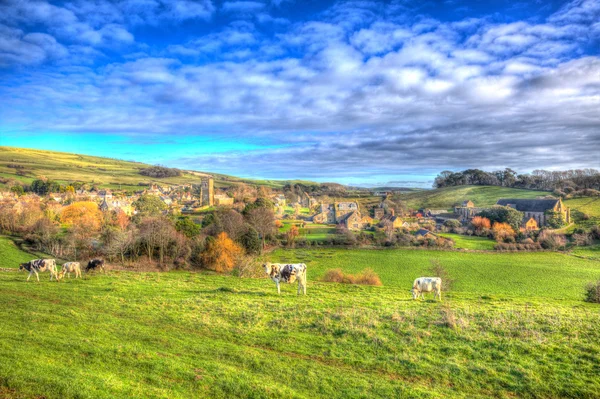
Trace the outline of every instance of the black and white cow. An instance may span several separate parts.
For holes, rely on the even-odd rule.
[[[25,263],[21,263],[18,270],[25,270],[29,272],[28,276],[27,281],[29,281],[32,274],[35,274],[38,282],[39,282],[39,273],[41,272],[50,271],[50,282],[54,277],[58,282],[58,277],[56,263],[55,259],[36,259]]]
[[[298,288],[297,292],[298,296],[302,290],[305,296],[306,294],[307,267],[304,263],[296,264],[289,264],[267,263],[263,265],[263,267],[267,275],[276,283],[278,294],[280,294],[280,282],[288,283],[292,283],[297,280],[298,282]]]
[[[101,259],[93,259],[88,262],[85,269],[86,273],[91,270],[95,270],[99,267],[105,274],[105,266],[104,268],[105,261]]]

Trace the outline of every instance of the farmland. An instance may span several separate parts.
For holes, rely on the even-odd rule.
[[[492,397],[595,397],[600,388],[597,377],[600,358],[599,306],[581,302],[582,288],[587,281],[600,277],[600,262],[557,253],[501,254],[410,250],[275,250],[270,260],[306,262],[309,268],[308,297],[296,297],[294,287],[284,286],[278,297],[273,283],[265,279],[243,279],[206,273],[175,272],[163,273],[113,272],[52,284],[45,273],[39,283],[24,283],[25,275],[14,272],[0,272],[0,396],[10,398],[95,398],[138,397],[142,398],[233,397],[273,398],[284,397],[402,397],[413,398],[458,397],[480,398]],[[438,259],[456,280],[454,290],[444,294],[445,302],[413,302],[408,291],[413,278],[426,273],[432,259]],[[353,273],[369,267],[380,274],[384,287],[369,287],[319,282],[326,269],[339,268]],[[13,262],[29,257],[3,239],[0,267],[14,267]]]
[[[139,183],[147,184],[154,182],[159,182],[163,184],[183,184],[198,183],[201,173],[189,171],[185,171],[182,176],[155,179],[140,175],[139,170],[151,166],[141,163],[101,157],[23,148],[0,147],[0,177],[15,179],[24,183],[29,183],[33,180],[42,176],[65,184],[74,182],[91,183],[103,188],[132,190],[139,189]],[[288,181],[270,180],[252,180],[217,174],[212,174],[218,187],[234,185],[238,183],[245,183],[275,187],[282,187]],[[19,175],[18,170],[8,165],[22,167]],[[308,184],[316,184],[309,182],[301,182]]]

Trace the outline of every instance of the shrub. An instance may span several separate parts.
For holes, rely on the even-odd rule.
[[[455,280],[451,278],[449,272],[443,266],[439,260],[430,260],[431,267],[429,268],[427,272],[430,276],[434,277],[438,277],[442,279],[442,291],[450,291],[454,284]]]
[[[359,273],[355,275],[350,274],[346,274],[340,269],[331,269],[326,272],[321,281],[349,284],[369,285],[376,286],[381,286],[383,285],[378,275],[374,271],[370,269],[366,269]]]
[[[538,243],[545,249],[551,249],[553,250],[561,248],[565,246],[567,242],[565,236],[552,233],[546,230],[542,231],[538,237]]]
[[[596,303],[600,303],[600,280],[599,280],[595,282],[588,283],[585,289],[585,301],[587,302]]]
[[[205,267],[220,273],[231,271],[238,262],[240,257],[243,253],[242,248],[229,238],[226,233],[222,232],[218,236],[207,241],[206,249],[204,251],[202,255],[202,262]]]

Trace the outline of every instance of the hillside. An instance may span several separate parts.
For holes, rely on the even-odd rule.
[[[198,183],[199,179],[204,173],[193,171],[185,171],[181,177],[155,178],[140,175],[139,171],[152,165],[142,163],[92,156],[41,150],[7,147],[0,147],[0,177],[15,179],[28,184],[33,180],[42,176],[62,183],[77,182],[96,183],[99,187],[115,189],[139,189],[139,183],[146,184],[155,182],[163,184],[183,184]],[[215,186],[220,187],[230,186],[239,183],[244,183],[267,186],[275,188],[282,187],[289,182],[308,184],[319,184],[314,182],[273,180],[259,180],[245,179],[219,174],[210,173],[215,179]]]
[[[455,187],[448,187],[439,189],[418,191],[405,194],[401,197],[408,207],[412,209],[424,208],[441,209],[449,209],[465,200],[469,200],[473,201],[476,207],[484,207],[494,205],[499,198],[515,198],[534,199],[540,196],[550,195],[550,192],[529,190],[492,186],[457,186]]]

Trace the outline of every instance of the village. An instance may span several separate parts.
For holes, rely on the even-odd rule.
[[[44,209],[59,215],[64,207],[74,203],[94,203],[103,214],[122,214],[129,218],[138,215],[141,198],[150,198],[160,203],[161,214],[181,219],[187,219],[198,226],[206,226],[205,218],[220,210],[243,211],[247,205],[262,197],[273,211],[273,234],[267,234],[273,243],[287,246],[326,245],[399,245],[403,244],[448,247],[453,247],[452,237],[445,233],[488,237],[502,244],[518,244],[519,240],[528,244],[539,235],[541,229],[551,231],[571,224],[570,209],[558,198],[550,196],[536,199],[498,198],[495,206],[480,206],[467,198],[450,209],[409,209],[402,204],[402,194],[386,191],[371,191],[359,198],[336,197],[295,191],[245,187],[244,195],[239,196],[240,187],[215,187],[213,176],[200,176],[197,184],[172,185],[153,183],[134,193],[118,190],[87,188],[83,185],[77,189],[71,186],[60,186],[59,192],[50,192],[44,195],[14,190],[0,192],[0,208],[16,215],[25,212],[29,203],[43,204]],[[490,215],[496,207],[503,209],[504,215]]]

